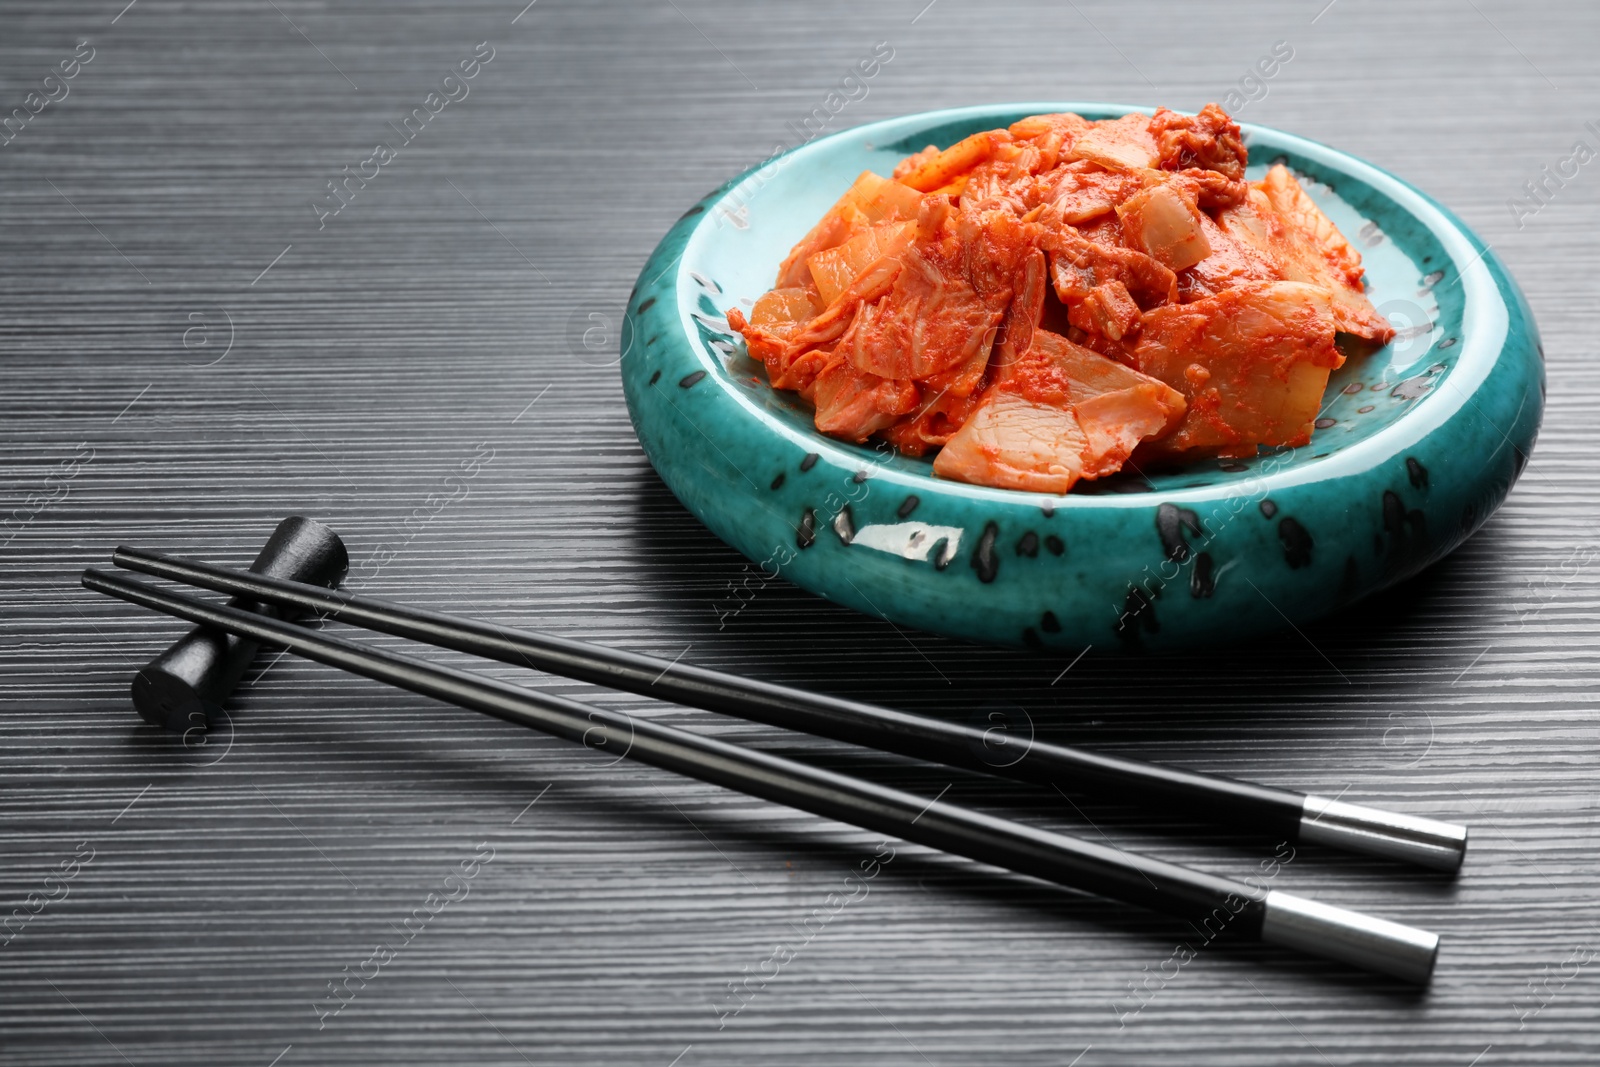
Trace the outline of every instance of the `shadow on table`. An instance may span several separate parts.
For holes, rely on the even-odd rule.
[[[1425,760],[1436,726],[1426,705],[1482,650],[1452,648],[1451,631],[1460,629],[1460,587],[1479,558],[1500,547],[1493,522],[1460,551],[1416,577],[1303,629],[1243,644],[1183,652],[1121,653],[1113,637],[1081,654],[988,648],[909,629],[830,603],[781,580],[766,583],[733,614],[716,608],[728,600],[727,585],[746,575],[747,563],[684,510],[650,470],[640,474],[636,566],[651,570],[653,584],[683,608],[652,622],[692,649],[695,662],[776,681],[945,716],[969,716],[992,708],[1021,710],[1039,731],[1065,743],[1148,746],[1151,759],[1169,751],[1221,758],[1289,757],[1283,769],[1318,758],[1306,745],[1338,738],[1340,762],[1363,763],[1371,771],[1407,770]]]

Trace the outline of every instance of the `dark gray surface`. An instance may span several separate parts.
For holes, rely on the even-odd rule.
[[[37,1064],[598,1063],[1444,1064],[1595,1063],[1600,1057],[1600,922],[1594,462],[1597,161],[1519,228],[1505,202],[1600,118],[1593,58],[1600,11],[1583,5],[1337,3],[1008,7],[949,0],[854,8],[693,2],[485,4],[180,3],[100,1],[0,8],[0,112],[7,113],[86,37],[96,56],[0,154],[0,490],[14,523],[0,539],[0,916],[38,892],[57,895],[0,950],[0,1061]],[[581,330],[616,318],[646,253],[685,206],[773,149],[878,40],[895,56],[833,128],[941,105],[1054,98],[1196,106],[1221,97],[1280,39],[1295,57],[1238,116],[1329,142],[1399,173],[1453,208],[1503,255],[1529,294],[1549,353],[1550,401],[1538,450],[1507,505],[1473,540],[1423,578],[1330,622],[1260,647],[1128,662],[1096,647],[1076,664],[906,634],[773,583],[728,617],[747,569],[661,488],[634,440],[607,352],[584,350]],[[872,835],[596,755],[286,657],[246,688],[208,746],[189,749],[141,723],[126,697],[131,672],[184,628],[78,590],[75,573],[126,540],[244,566],[280,517],[298,511],[331,523],[352,547],[354,588],[957,717],[991,700],[1019,705],[1052,737],[1471,823],[1474,848],[1458,882],[1305,849],[1271,884],[1442,932],[1438,977],[1426,995],[1275,950],[1210,946],[1120,1026],[1114,1007],[1189,934],[1172,923],[907,847],[720,1030],[730,982],[773,970],[768,958],[878,845]],[[1266,851],[1249,842],[877,757],[603,694],[605,703],[796,751],[964,801],[1228,874],[1249,873]],[[452,104],[320,233],[308,202],[345,163],[353,166],[481,40],[496,50],[462,102]],[[320,1030],[315,1004],[435,893],[484,841],[495,857]],[[94,851],[64,886],[45,876]]]

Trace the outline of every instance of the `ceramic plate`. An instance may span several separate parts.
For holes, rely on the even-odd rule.
[[[1460,544],[1501,504],[1528,459],[1542,413],[1544,376],[1537,331],[1520,291],[1492,251],[1447,210],[1403,181],[1346,153],[1275,130],[1245,125],[1254,180],[1274,161],[1284,161],[1364,257],[1370,298],[1400,331],[1392,344],[1333,373],[1311,445],[1240,460],[1207,460],[1147,479],[1126,473],[1053,496],[953,483],[933,476],[930,461],[830,439],[814,429],[810,407],[794,394],[775,392],[725,322],[728,308],[746,308],[773,283],[778,262],[864,168],[886,175],[904,155],[1042,112],[1073,111],[1098,120],[1138,109],[1101,104],[1033,103],[948,110],[886,120],[813,141],[733,180],[689,210],[657,246],[629,300],[620,368],[631,418],[651,463],[685,506],[762,570],[844,605],[909,626],[993,644],[1056,647],[1170,647],[1233,639],[1304,623],[1416,573]]]

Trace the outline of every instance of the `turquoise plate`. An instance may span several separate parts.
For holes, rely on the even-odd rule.
[[[1274,161],[1285,161],[1364,257],[1371,299],[1400,331],[1392,344],[1333,373],[1312,444],[1237,461],[1206,461],[1145,479],[1126,473],[1055,496],[971,486],[935,478],[929,461],[830,439],[814,429],[809,404],[772,388],[725,323],[728,308],[746,308],[772,284],[778,262],[864,168],[885,174],[906,154],[1041,112],[1074,111],[1091,118],[1111,118],[1137,109],[1102,104],[1040,103],[964,108],[891,119],[817,139],[738,177],[691,208],[656,247],[629,301],[620,366],[630,415],[644,449],[664,482],[711,530],[764,570],[841,604],[909,626],[987,643],[1082,650],[1085,646],[1174,647],[1241,638],[1309,621],[1420,571],[1458,546],[1502,503],[1527,460],[1541,419],[1544,383],[1542,351],[1526,300],[1495,255],[1449,211],[1400,179],[1340,151],[1268,128],[1245,126],[1255,179]]]

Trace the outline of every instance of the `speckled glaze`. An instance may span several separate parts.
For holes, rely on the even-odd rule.
[[[1063,497],[970,486],[935,478],[928,461],[829,439],[813,429],[810,407],[793,394],[775,392],[725,323],[726,309],[747,306],[771,285],[779,261],[863,168],[886,174],[907,153],[1042,112],[1068,111],[1103,119],[1139,109],[1102,104],[1032,103],[931,112],[879,122],[815,140],[737,178],[690,209],[659,243],[630,298],[620,366],[630,415],[646,452],[665,483],[710,529],[770,575],[895,623],[987,643],[1067,649],[1175,647],[1234,639],[1301,624],[1419,572],[1468,538],[1502,502],[1528,459],[1543,412],[1544,373],[1537,331],[1525,300],[1497,257],[1448,210],[1390,174],[1332,148],[1269,129],[1245,125],[1255,179],[1274,161],[1285,161],[1365,258],[1372,302],[1401,329],[1394,343],[1333,373],[1312,444],[1234,461],[1207,461],[1147,479],[1128,474],[1081,486]]]

